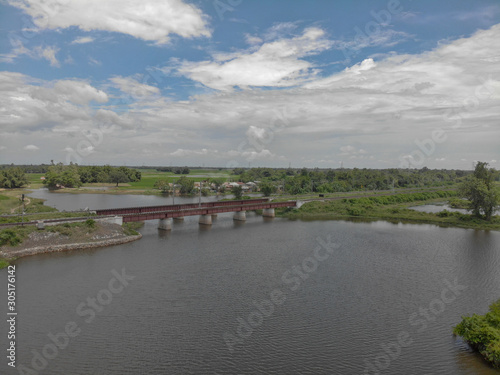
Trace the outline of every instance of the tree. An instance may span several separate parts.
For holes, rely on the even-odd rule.
[[[276,192],[277,189],[275,185],[268,183],[262,183],[260,187],[261,192],[267,197]]]
[[[235,199],[238,200],[242,198],[242,191],[243,193],[242,187],[238,185],[239,186],[233,186],[231,189],[232,194],[233,194]]]
[[[26,175],[22,169],[18,167],[13,168],[9,168],[0,172],[0,188],[19,188],[28,183]]]
[[[168,193],[170,189],[170,186],[167,179],[160,179],[156,181],[155,180],[154,187],[162,191],[162,193]]]
[[[47,173],[45,175],[45,180],[42,182],[47,185],[51,189],[63,187],[78,187],[82,185],[78,171],[78,166],[72,163],[66,166],[61,163],[49,166]]]
[[[215,187],[216,192],[219,192],[220,190],[220,188],[226,180],[225,178],[210,178],[210,180],[209,180]]]
[[[487,168],[488,163],[482,162],[477,162],[473,175],[463,183],[459,190],[459,195],[469,200],[470,204],[470,209],[475,216],[481,218],[483,214],[486,220],[491,220],[494,211],[500,203],[500,195],[498,191],[494,186],[494,182],[497,172],[494,168]]]
[[[110,182],[116,183],[116,187],[118,187],[118,184],[121,183],[125,183],[130,181],[130,179],[124,171],[118,169],[114,169],[109,173]]]
[[[178,181],[177,179],[176,185],[180,185],[180,194],[191,194],[194,189],[194,182],[193,180],[186,177],[187,176],[181,176]]]

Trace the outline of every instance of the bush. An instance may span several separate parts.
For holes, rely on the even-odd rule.
[[[4,230],[0,232],[0,246],[8,245],[10,246],[14,246],[18,245],[21,241],[17,234],[14,230],[10,229],[4,229]]]
[[[463,317],[462,321],[454,328],[453,333],[460,336],[476,350],[478,350],[486,359],[492,363],[495,368],[500,368],[500,299],[491,305],[487,314],[483,316],[474,314],[472,317]]]
[[[364,214],[366,212],[363,209],[355,207],[348,209],[348,214],[352,216],[360,216]]]
[[[445,210],[442,211],[437,213],[437,216],[442,217],[446,217],[453,216],[453,213],[445,209]]]
[[[85,222],[85,225],[89,228],[95,228],[96,224],[95,220],[91,219],[87,219]]]

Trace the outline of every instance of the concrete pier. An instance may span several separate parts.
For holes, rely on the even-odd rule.
[[[267,208],[262,210],[262,216],[265,217],[275,217],[275,209],[273,208]]]
[[[170,218],[166,218],[164,219],[159,219],[159,224],[158,229],[165,230],[167,231],[172,229],[172,219]]]
[[[242,221],[246,221],[246,211],[236,211],[233,216],[233,220]]]
[[[212,215],[210,214],[206,215],[200,215],[199,222],[199,224],[206,225],[212,225]]]

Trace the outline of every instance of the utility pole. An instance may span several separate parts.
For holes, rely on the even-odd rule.
[[[24,199],[25,201],[25,196],[26,195],[22,194],[22,199],[21,197],[22,203],[22,226],[24,226],[24,220],[25,206]]]
[[[173,185],[172,183],[173,191],[173,196],[172,194],[173,200],[173,206],[175,203],[175,180],[173,180]]]
[[[199,207],[201,207],[201,193],[202,185],[202,181],[200,181],[199,188]]]

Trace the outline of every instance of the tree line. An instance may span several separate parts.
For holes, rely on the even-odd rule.
[[[400,169],[384,169],[380,170],[372,169],[329,169],[325,170],[315,169],[290,169],[254,168],[248,169],[238,168],[233,170],[233,173],[238,175],[238,179],[243,182],[254,181],[259,181],[265,185],[267,189],[272,190],[279,187],[284,189],[288,194],[301,194],[309,192],[329,193],[365,190],[388,190],[394,188],[441,186],[452,185],[471,172],[459,170],[432,170],[425,167],[421,169],[404,170]]]
[[[67,187],[78,187],[85,183],[116,183],[116,187],[120,183],[133,182],[140,181],[141,177],[141,172],[127,167],[112,167],[108,165],[102,166],[79,166],[76,164],[64,165],[61,163],[49,166],[48,170],[45,174],[45,180],[42,182],[50,188]]]

